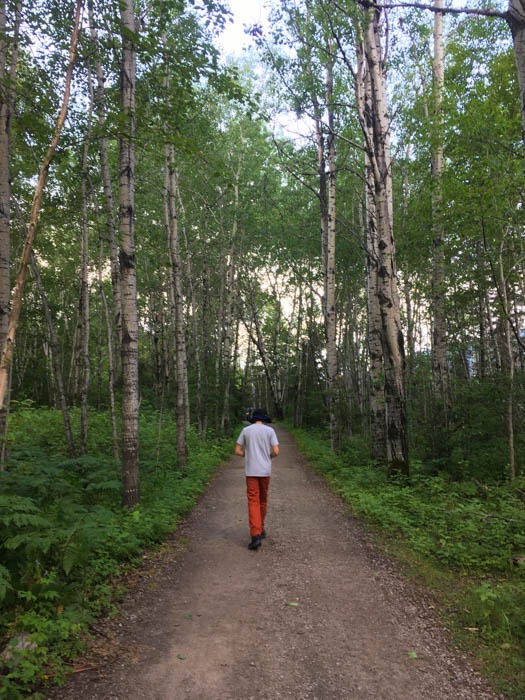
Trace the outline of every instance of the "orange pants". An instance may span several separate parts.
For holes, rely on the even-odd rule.
[[[250,536],[254,537],[261,534],[264,526],[267,508],[268,493],[270,482],[270,477],[253,477],[247,476],[246,479],[248,506]]]

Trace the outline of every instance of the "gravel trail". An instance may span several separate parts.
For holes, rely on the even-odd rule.
[[[434,614],[431,599],[406,580],[391,562],[373,548],[360,525],[303,460],[288,433],[277,427],[282,454],[274,461],[267,521],[268,536],[259,551],[248,551],[247,511],[242,459],[235,457],[221,468],[198,505],[161,552],[146,556],[143,569],[133,578],[118,618],[99,622],[94,643],[67,684],[48,696],[65,700],[279,700],[318,700],[367,699],[400,700],[488,699],[501,698],[474,670],[467,659],[455,650]]]

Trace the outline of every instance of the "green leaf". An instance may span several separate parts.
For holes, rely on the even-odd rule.
[[[8,569],[2,565],[0,565],[0,601],[3,600],[8,590],[12,589],[11,580],[11,575]]]

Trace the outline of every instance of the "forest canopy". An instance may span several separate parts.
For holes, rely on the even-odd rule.
[[[110,411],[116,459],[122,459],[125,503],[138,501],[138,403],[173,412],[178,432],[177,461],[184,466],[187,428],[227,435],[249,406],[261,405],[299,426],[326,426],[334,450],[356,433],[368,439],[373,459],[407,475],[411,458],[424,462],[429,470],[501,480],[521,473],[523,405],[523,157],[520,56],[515,51],[519,29],[513,8],[473,6],[459,12],[440,4],[381,6],[322,1],[270,3],[268,26],[247,28],[255,43],[240,57],[223,59],[217,39],[231,15],[221,2],[90,3],[4,3],[0,9],[2,70],[0,219],[2,382],[4,447],[9,441],[9,414],[21,401],[62,410],[69,454],[86,453],[90,409]],[[80,435],[72,435],[67,413],[76,406],[83,416]]]

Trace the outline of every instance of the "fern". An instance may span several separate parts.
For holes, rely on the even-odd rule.
[[[18,528],[26,526],[33,526],[38,527],[43,524],[43,520],[39,514],[39,509],[31,498],[11,495],[0,495],[0,527],[4,526],[8,528],[14,526]]]
[[[8,569],[4,566],[0,564],[0,601],[4,600],[5,597],[8,590],[12,589],[11,579],[11,575]]]

